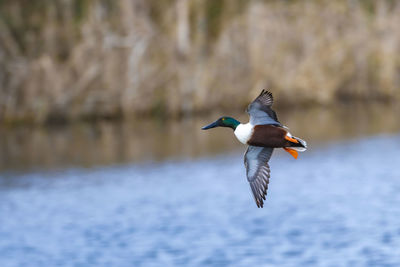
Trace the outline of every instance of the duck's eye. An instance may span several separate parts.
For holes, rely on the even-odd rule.
[[[222,118],[223,122],[225,119],[226,118]]]

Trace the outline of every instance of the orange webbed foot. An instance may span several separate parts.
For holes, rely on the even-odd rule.
[[[296,160],[298,156],[298,152],[296,150],[289,148],[284,147],[283,149],[290,154],[291,154]]]
[[[285,137],[286,141],[287,140],[294,143],[299,143],[299,141],[293,138],[288,136],[287,134]]]

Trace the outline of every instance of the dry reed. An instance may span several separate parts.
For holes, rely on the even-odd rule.
[[[173,116],[219,108],[243,107],[263,88],[269,88],[285,104],[332,104],[345,99],[384,100],[399,100],[400,94],[400,1],[317,1],[231,1],[171,0],[167,1],[123,0],[119,1],[101,0],[39,0],[35,1],[0,1],[0,121],[28,120],[38,122],[50,120],[126,116],[133,114],[152,114],[158,116]]]

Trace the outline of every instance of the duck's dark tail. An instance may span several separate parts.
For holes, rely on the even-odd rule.
[[[290,148],[295,150],[299,152],[303,152],[307,149],[307,145],[306,141],[303,140],[297,137],[292,136],[292,139],[296,140],[298,142],[290,142]]]
[[[289,141],[290,146],[288,147],[284,147],[284,150],[291,154],[296,160],[298,156],[298,152],[304,152],[307,148],[307,143],[303,140],[299,138],[292,136],[286,136],[285,139]]]

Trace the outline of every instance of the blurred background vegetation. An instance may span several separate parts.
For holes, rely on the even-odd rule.
[[[22,121],[36,122],[63,121],[97,118],[118,118],[126,116],[149,115],[160,117],[178,117],[188,114],[205,113],[212,109],[230,110],[245,107],[261,89],[268,88],[273,92],[281,106],[333,105],[345,101],[398,101],[400,97],[400,1],[341,0],[337,1],[315,0],[311,1],[177,0],[160,1],[154,0],[0,0],[0,121],[4,123]]]
[[[400,0],[82,0],[0,0],[0,266],[266,266],[400,266],[400,225],[400,156]],[[204,132],[200,128],[225,114],[247,123],[248,117],[244,109],[263,89],[271,90],[276,100],[274,106],[281,122],[290,127],[290,132],[308,142],[308,150],[296,161],[282,149],[275,149],[270,162],[272,174],[265,209],[256,210],[243,166],[244,147],[227,127]]]

